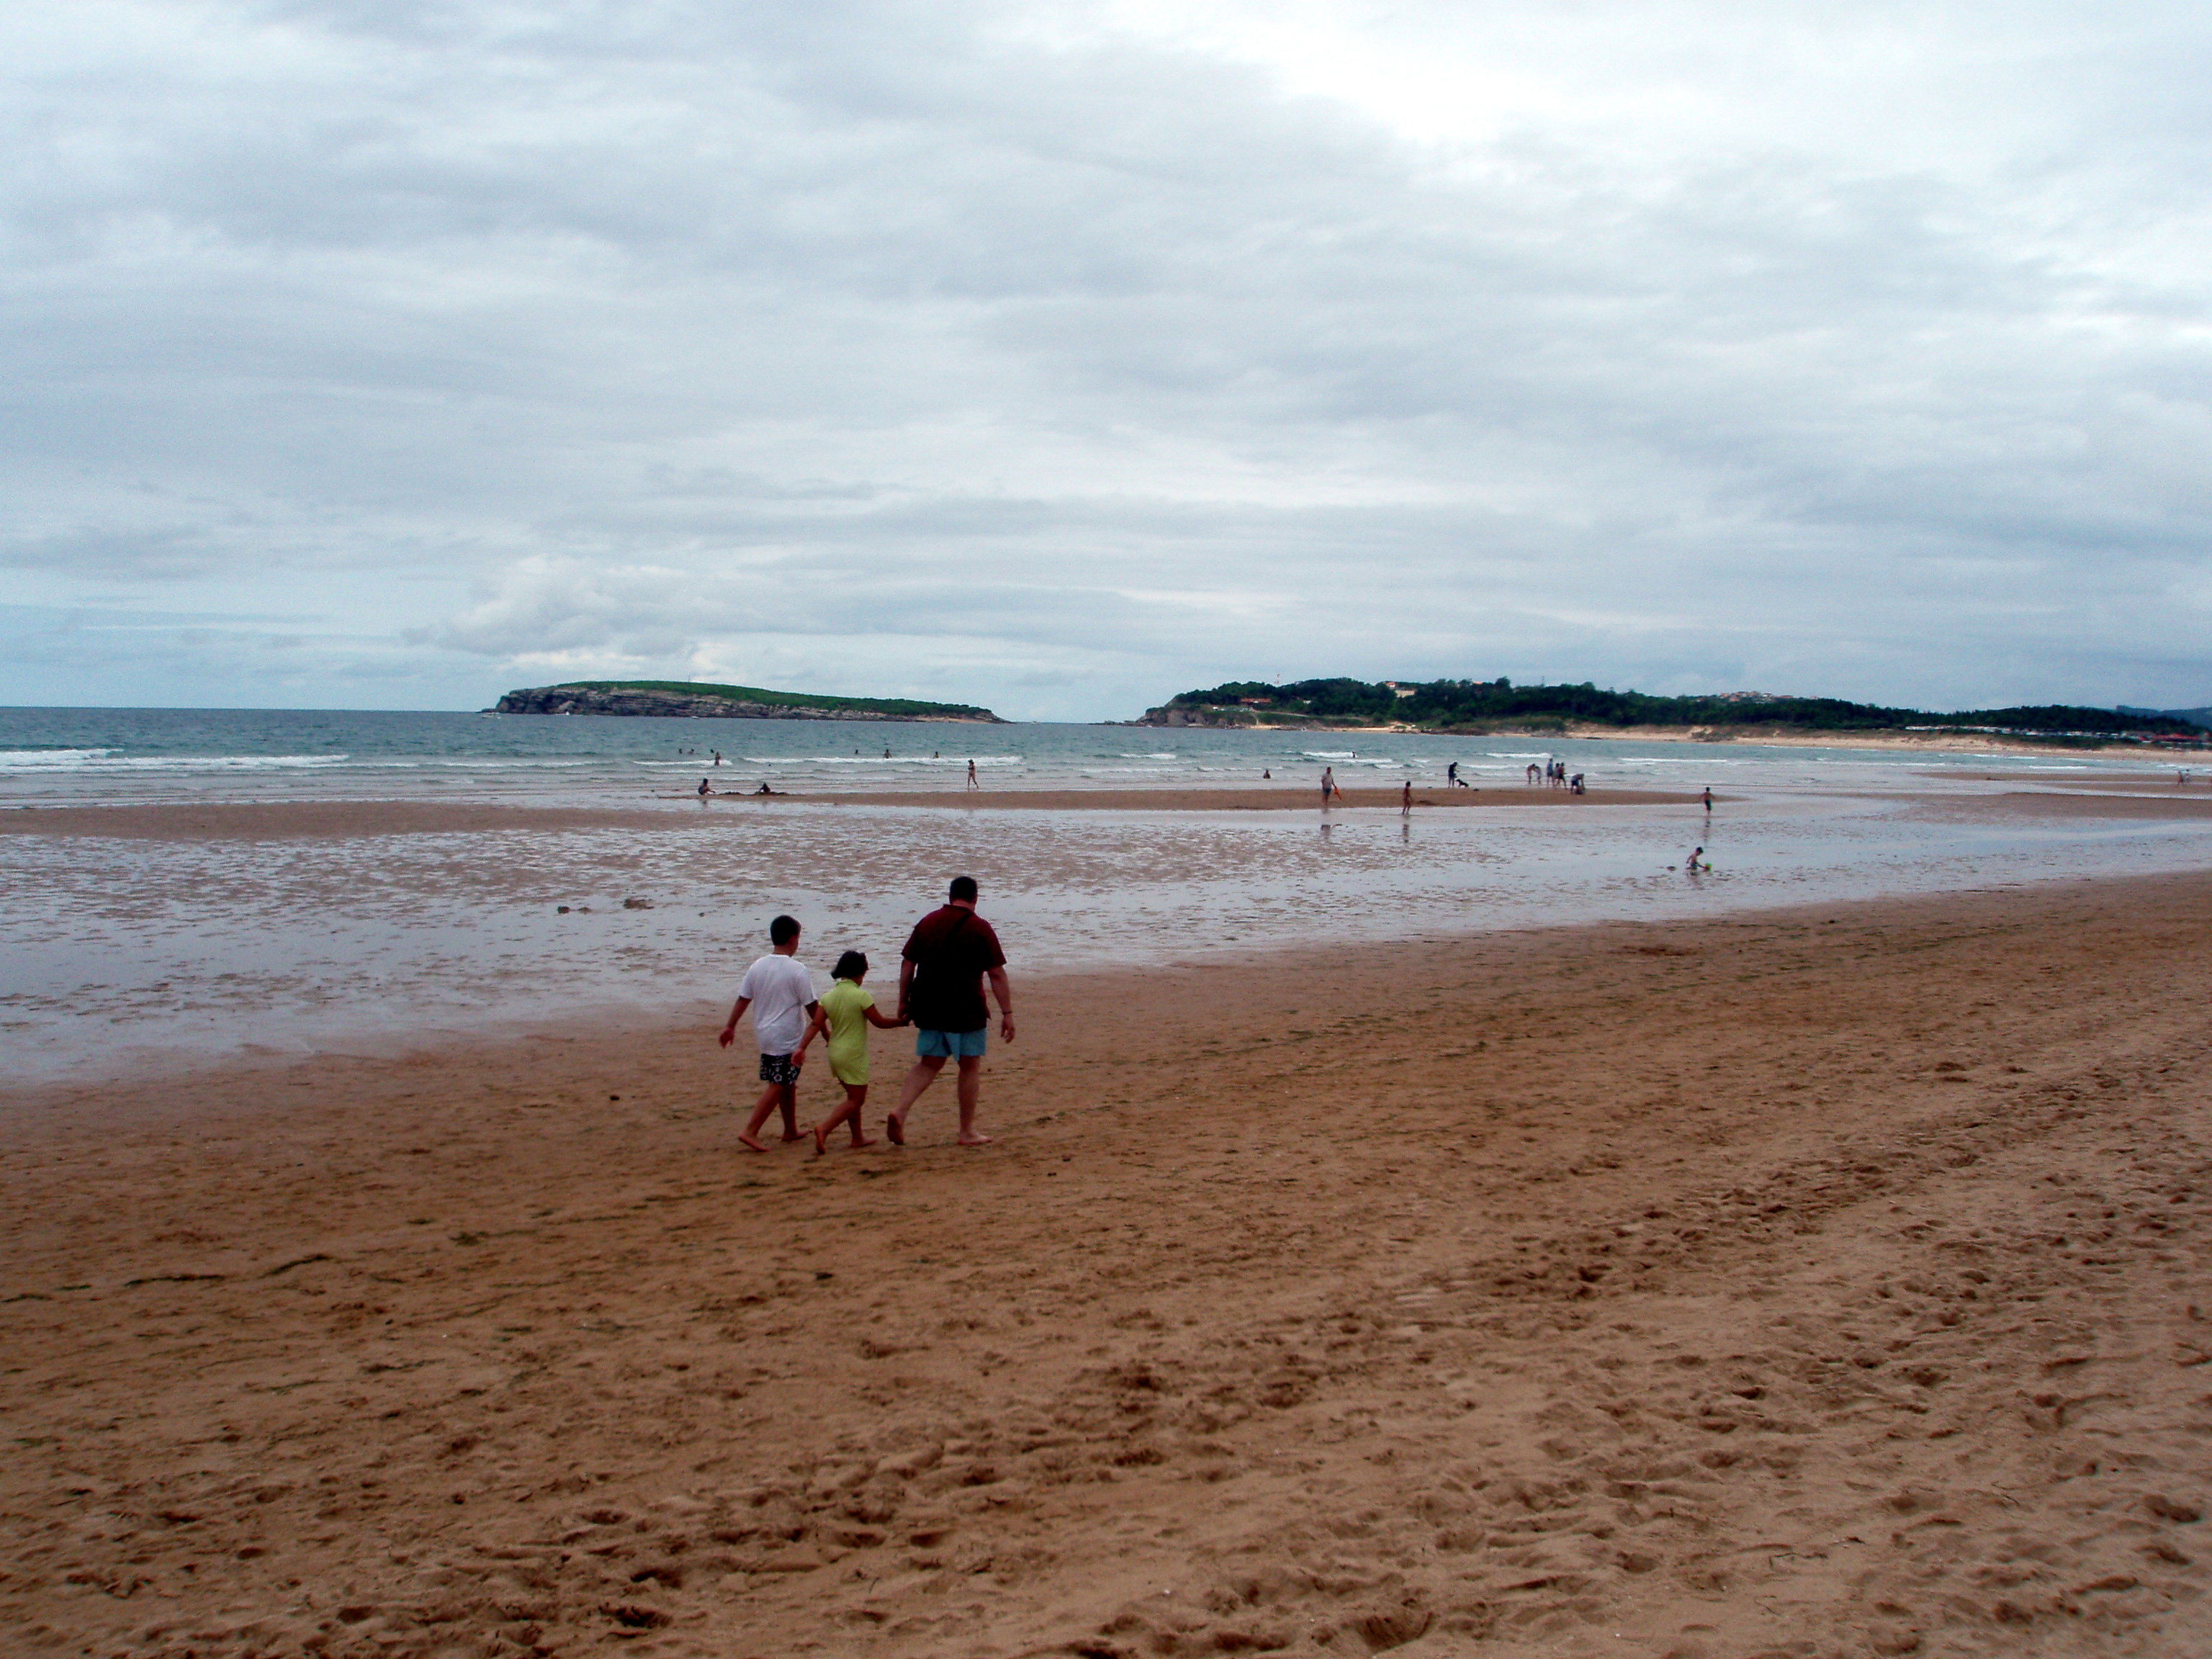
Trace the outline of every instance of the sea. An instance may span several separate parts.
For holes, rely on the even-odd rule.
[[[0,805],[219,801],[423,799],[607,804],[689,793],[704,776],[720,788],[924,792],[960,788],[971,759],[986,789],[1166,788],[1255,784],[1265,775],[1311,784],[1329,766],[1346,782],[1441,782],[1449,764],[1476,782],[1517,782],[1529,762],[1559,757],[1595,785],[1650,787],[1899,786],[1964,765],[2002,776],[2043,778],[2142,771],[2145,763],[2126,758],[1999,750],[1927,756],[1873,749],[1369,733],[1233,731],[1088,725],[745,720],[367,711],[0,708]]]
[[[1203,731],[1064,724],[940,725],[305,711],[0,709],[0,807],[31,832],[0,836],[0,1097],[51,1082],[135,1079],[267,1056],[414,1051],[610,1021],[658,1030],[695,1023],[704,1042],[779,911],[799,916],[816,974],[848,947],[892,965],[907,929],[957,872],[975,875],[1018,976],[1173,963],[1218,969],[1281,948],[1423,943],[1471,933],[1625,920],[1690,928],[1726,915],[1905,894],[2011,890],[2089,875],[2150,875],[2212,868],[2212,814],[2122,818],[1990,809],[1978,798],[2071,781],[2212,801],[2212,789],[2130,757],[1409,735]],[[621,817],[494,817],[491,827],[264,837],[38,833],[36,809],[58,806],[379,801],[629,808]],[[1280,811],[1007,810],[1003,798],[1024,791],[1268,786],[1280,792]],[[1515,805],[1433,811],[1317,808],[1318,776],[1441,789],[1449,765]],[[1666,803],[1595,806],[1552,791],[1527,805],[1526,767],[1555,756],[1594,785],[1668,790]],[[957,791],[971,759],[984,787],[957,807],[860,804],[840,795]],[[810,799],[746,800],[759,782]],[[1690,796],[1709,785],[1720,800],[1710,818]],[[736,793],[699,800],[700,777]]]

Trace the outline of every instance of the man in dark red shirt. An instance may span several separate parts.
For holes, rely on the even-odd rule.
[[[947,1059],[957,1060],[958,1144],[980,1146],[991,1140],[975,1126],[988,1018],[983,986],[987,977],[1000,1012],[1001,1040],[1012,1042],[1016,1031],[1004,957],[994,929],[975,912],[978,889],[972,877],[953,878],[947,903],[916,924],[902,951],[898,1013],[917,1025],[917,1061],[905,1079],[899,1103],[888,1116],[885,1128],[893,1143],[904,1146],[904,1121],[913,1104],[932,1085]]]

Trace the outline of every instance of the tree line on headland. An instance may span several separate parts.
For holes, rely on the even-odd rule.
[[[1592,683],[1516,686],[1503,676],[1498,679],[1368,683],[1347,678],[1307,679],[1282,685],[1248,680],[1182,693],[1148,712],[1138,724],[1151,726],[1397,726],[1448,732],[1506,730],[1560,732],[1571,726],[1688,728],[1717,737],[1747,735],[1757,730],[1844,733],[1903,732],[1996,732],[2053,741],[2203,739],[2204,733],[2179,719],[2066,704],[1942,713],[1869,705],[1839,699],[1743,693],[1676,697],[1597,688]]]

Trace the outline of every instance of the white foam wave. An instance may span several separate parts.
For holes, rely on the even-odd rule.
[[[104,748],[77,748],[70,749],[0,750],[0,772],[60,770],[76,769],[89,762],[110,755],[113,751]]]
[[[235,772],[328,768],[349,763],[347,756],[271,756],[143,757],[119,756],[108,750],[0,751],[0,775],[47,772],[115,773],[188,773]]]

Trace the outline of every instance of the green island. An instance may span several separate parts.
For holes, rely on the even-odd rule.
[[[708,683],[654,680],[577,681],[506,692],[489,712],[502,714],[905,721],[1004,723],[991,710],[975,706],[901,698],[846,697]]]
[[[1740,692],[1708,696],[1670,696],[1596,688],[1593,684],[1516,686],[1503,677],[1497,679],[1367,683],[1346,678],[1310,679],[1285,684],[1239,681],[1180,694],[1131,724],[1152,726],[1383,728],[1469,734],[1588,735],[1671,731],[1706,741],[1805,736],[1931,738],[1951,735],[2005,738],[2062,747],[2127,743],[2197,746],[2208,734],[2187,715],[2056,704],[1942,713],[1870,705],[1838,699]]]

